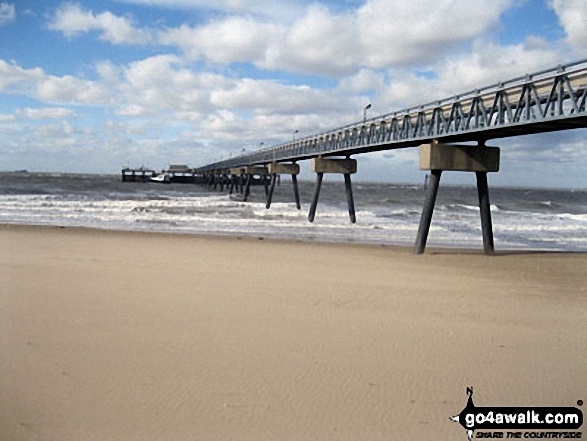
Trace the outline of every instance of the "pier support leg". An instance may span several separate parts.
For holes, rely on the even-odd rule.
[[[294,194],[296,201],[296,207],[301,210],[297,185],[297,176],[300,172],[300,166],[294,162],[295,163],[272,163],[268,165],[268,172],[271,177],[271,186],[266,207],[266,208],[270,208],[272,198],[274,190],[276,184],[279,185],[280,179],[282,174],[288,174],[292,176],[292,180],[294,187]]]
[[[431,170],[425,203],[422,214],[415,246],[415,253],[420,255],[424,252],[428,235],[438,189],[441,173],[449,170],[456,171],[475,172],[476,177],[483,238],[484,252],[489,255],[494,253],[494,246],[487,177],[487,172],[499,172],[500,154],[500,149],[496,147],[488,147],[481,141],[478,146],[473,146],[453,144],[443,144],[435,142],[420,146],[420,169],[425,170]]]
[[[269,209],[271,205],[273,195],[277,179],[277,174],[273,173],[272,175],[271,173],[271,182],[266,204],[266,209]]]
[[[294,193],[295,203],[296,201],[296,206],[298,210],[301,210],[301,206],[300,201],[298,188],[297,177],[296,175],[292,174],[292,181]]]
[[[317,173],[317,182],[315,191],[310,210],[308,217],[309,222],[313,222],[315,217],[317,207],[321,188],[323,176],[323,173]]]
[[[350,175],[351,174],[345,173],[344,176],[346,193],[349,213],[351,223],[356,223],[356,219],[354,203],[352,191],[352,187]]]
[[[247,176],[243,200],[246,202],[250,193],[250,188],[253,177],[253,175],[249,174]]]
[[[268,168],[264,166],[257,166],[252,165],[248,166],[244,166],[242,169],[242,173],[247,176],[245,193],[243,201],[247,201],[250,194],[250,188],[253,183],[255,176],[259,176],[259,179],[261,179],[265,189],[265,194],[267,198],[268,194],[268,182],[267,180]]]
[[[229,171],[230,175],[230,183],[229,194],[233,194],[233,190],[241,194],[243,193],[242,185],[243,179],[243,170],[239,167],[235,168],[231,168]]]
[[[350,175],[356,173],[357,169],[357,161],[348,157],[345,159],[337,159],[317,157],[312,159],[312,171],[317,173],[319,185],[317,187],[309,216],[310,223],[314,221],[315,214],[323,173],[330,173],[343,174],[344,176],[349,215],[351,223],[356,223],[356,218],[354,205],[354,201],[352,193],[352,188]]]
[[[485,254],[492,255],[494,252],[494,245],[491,214],[490,207],[488,184],[486,172],[476,172],[477,186],[482,230],[484,250]]]
[[[426,196],[419,226],[415,248],[415,254],[422,254],[425,249],[431,223],[440,180],[442,172],[441,170],[432,170],[428,182],[428,186]]]
[[[264,189],[265,193],[265,197],[268,198],[269,194],[268,180],[266,175],[264,175],[263,177],[262,175]]]
[[[230,180],[229,193],[231,196],[233,193],[234,188],[235,186],[235,180],[236,178],[234,174],[231,174]]]

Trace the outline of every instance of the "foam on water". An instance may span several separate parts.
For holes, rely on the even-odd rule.
[[[313,183],[301,182],[302,210],[297,210],[288,191],[277,191],[271,209],[266,210],[262,188],[254,188],[250,202],[243,202],[226,194],[214,193],[193,185],[122,184],[113,177],[85,177],[81,181],[70,175],[38,176],[14,179],[4,186],[0,174],[0,222],[76,226],[109,229],[214,234],[229,234],[327,241],[413,245],[418,227],[424,193],[420,187],[362,183],[355,188],[357,224],[350,224],[343,189],[332,183],[324,183],[314,224],[308,223],[307,212],[313,189]],[[587,251],[587,191],[496,189],[492,193],[492,210],[496,247],[501,248],[519,248]],[[474,188],[446,187],[440,191],[429,237],[429,245],[451,247],[481,247],[479,214]]]

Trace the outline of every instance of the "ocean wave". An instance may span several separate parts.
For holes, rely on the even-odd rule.
[[[227,195],[200,190],[195,186],[179,186],[157,187],[146,184],[118,184],[104,178],[96,179],[90,176],[85,184],[92,191],[79,192],[72,177],[55,178],[46,194],[39,194],[32,185],[26,194],[0,194],[0,221],[8,223],[31,223],[128,230],[182,232],[209,234],[236,234],[316,240],[413,245],[421,214],[421,194],[415,196],[411,186],[399,186],[362,184],[355,194],[357,223],[350,224],[346,203],[339,191],[323,191],[314,224],[308,222],[307,215],[313,189],[301,190],[303,210],[298,210],[288,197],[274,202],[269,210],[265,208],[263,189],[255,188],[251,203]],[[586,192],[577,192],[561,202],[549,193],[532,193],[534,200],[523,199],[518,191],[500,190],[499,203],[490,205],[493,216],[496,246],[583,250],[587,248],[587,216],[583,209],[587,204]],[[429,244],[440,246],[477,246],[481,243],[479,210],[468,190],[445,188],[440,196],[430,231]],[[27,191],[25,181],[17,183]]]
[[[578,214],[563,213],[561,214],[555,215],[561,219],[569,219],[577,221],[586,222],[587,222],[587,213],[585,214]]]

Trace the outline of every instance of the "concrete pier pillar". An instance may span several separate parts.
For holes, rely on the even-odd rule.
[[[297,176],[300,172],[300,168],[298,164],[294,163],[290,164],[278,163],[273,163],[268,165],[268,172],[271,177],[271,183],[269,192],[267,199],[266,208],[269,209],[271,205],[273,195],[276,183],[279,179],[282,174],[288,174],[292,176],[292,180],[294,189],[294,194],[297,210],[301,209],[297,184]]]
[[[323,177],[324,173],[335,173],[344,175],[349,215],[351,223],[355,223],[356,219],[350,175],[356,173],[357,169],[357,161],[349,158],[343,159],[334,159],[318,157],[312,159],[312,171],[317,173],[317,185],[308,218],[310,222],[314,221],[316,211]]]
[[[420,146],[420,169],[431,171],[426,197],[416,240],[415,253],[422,254],[425,249],[442,171],[456,171],[475,172],[476,176],[484,248],[485,254],[493,254],[494,250],[493,231],[492,226],[487,178],[487,172],[499,172],[500,156],[500,149],[496,147],[488,147],[483,144],[476,146],[434,143]]]

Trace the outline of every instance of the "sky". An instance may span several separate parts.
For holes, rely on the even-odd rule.
[[[118,173],[122,166],[162,168],[169,164],[199,165],[291,140],[295,131],[300,138],[363,119],[363,109],[370,102],[369,117],[423,103],[587,57],[587,0],[320,0],[82,0],[73,2],[57,0],[0,0],[0,171],[27,169],[41,172]],[[489,177],[495,185],[587,188],[587,130],[578,130],[497,140],[488,143],[502,148],[501,171]],[[359,170],[356,179],[389,182],[422,182],[424,173],[418,169],[418,148],[357,155]],[[474,183],[470,173],[446,173],[448,183]],[[303,177],[312,177],[305,160]]]

